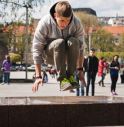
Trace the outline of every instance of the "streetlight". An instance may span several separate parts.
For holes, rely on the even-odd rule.
[[[29,22],[28,15],[28,9],[33,7],[30,6],[32,5],[27,4],[29,5],[26,5],[22,6],[26,8],[26,40],[25,38],[26,45],[25,49],[26,57],[25,58],[26,68],[25,73],[26,71],[25,77],[26,75],[25,79],[29,78],[28,77],[27,72],[28,72],[27,68],[28,58],[28,38],[29,40],[28,31]]]
[[[6,1],[2,1],[0,0],[1,3],[10,3],[18,6],[23,7],[26,9],[26,35],[25,44],[26,42],[25,50],[25,54],[26,56],[25,57],[26,69],[25,73],[26,71],[25,78],[26,80],[28,76],[27,75],[27,71],[28,73],[27,69],[28,57],[28,28],[29,24],[28,13],[28,9],[31,8],[32,8],[30,4],[27,4],[23,5],[13,2],[9,2],[5,0]]]

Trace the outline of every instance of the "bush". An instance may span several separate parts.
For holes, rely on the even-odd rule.
[[[9,53],[10,57],[12,63],[20,62],[21,60],[21,55],[14,53]]]
[[[115,55],[119,55],[120,58],[124,59],[124,52],[96,52],[96,55],[98,58],[103,57],[107,59],[107,61],[112,61],[113,56]]]

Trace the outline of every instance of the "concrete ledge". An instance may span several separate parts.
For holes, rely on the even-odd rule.
[[[124,119],[123,121],[124,115],[124,98],[118,97],[97,96],[91,97],[69,97],[65,96],[67,97],[10,97],[0,98],[0,127],[52,127],[73,127],[94,126],[109,126],[124,125]]]

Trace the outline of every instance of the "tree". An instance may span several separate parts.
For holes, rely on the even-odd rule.
[[[99,25],[98,24],[97,17],[94,15],[89,14],[85,12],[83,12],[77,11],[79,12],[75,12],[75,16],[76,14],[77,18],[78,16],[85,28],[85,32],[90,32],[88,31],[87,31],[90,27],[95,26]]]
[[[0,0],[0,12],[2,12],[1,15],[1,17],[4,21],[5,22],[21,21],[25,22],[26,21],[25,16],[26,18],[26,10],[25,12],[26,8],[30,9],[28,11],[29,20],[31,20],[33,14],[35,14],[37,12],[41,12],[42,7],[46,2],[48,3],[49,1],[49,4],[51,0],[47,1],[43,0]]]
[[[92,34],[92,40],[91,38],[92,42],[92,46],[98,49],[103,52],[108,51],[112,51],[115,49],[113,48],[115,45],[113,42],[113,38],[112,34],[104,30],[100,29],[98,30]]]
[[[44,3],[45,5],[45,0],[0,0],[0,4],[1,6],[0,11],[2,12],[1,15],[2,19],[6,20],[10,23],[6,23],[5,21],[5,26],[8,25],[9,25],[8,29],[9,37],[9,43],[8,47],[14,50],[11,50],[16,53],[17,49],[21,54],[21,57],[24,52],[25,49],[25,51],[26,55],[28,51],[26,50],[28,46],[29,46],[31,42],[28,41],[30,41],[30,37],[28,37],[32,34],[28,33],[29,26],[31,22],[32,18],[32,15],[37,11],[41,12],[41,10]],[[25,37],[22,34],[22,37],[16,37],[16,31],[15,27],[22,24],[26,27],[25,30]],[[22,44],[21,40],[23,40],[23,44],[22,46]],[[48,3],[49,2],[50,4],[50,0],[46,2]],[[9,17],[9,19],[6,18]],[[15,42],[19,41],[18,42],[18,43]],[[23,46],[23,45],[25,45],[25,47]],[[24,38],[22,39],[19,38]],[[25,38],[25,41],[24,39]]]
[[[4,34],[2,29],[0,29],[0,81],[1,79],[2,73],[1,72],[1,68],[4,57],[5,59],[5,54],[9,53],[8,52],[7,44],[8,42],[8,38],[6,37],[7,35],[5,32]]]
[[[20,62],[21,56],[18,54],[12,53],[8,54],[10,55],[11,62],[13,63]]]
[[[120,35],[119,40],[119,44],[116,46],[115,51],[119,51],[120,52],[124,51],[124,33]]]
[[[79,12],[75,12],[75,16],[76,14],[77,18],[78,16],[83,25],[84,29],[84,38],[85,42],[84,46],[85,50],[89,50],[88,49],[89,45],[89,37],[90,33],[89,33],[91,26],[93,28],[98,25],[98,23],[96,15],[89,14],[85,12],[77,11]],[[87,51],[83,51],[85,52]]]

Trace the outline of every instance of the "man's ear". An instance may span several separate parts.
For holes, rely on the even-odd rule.
[[[55,14],[54,12],[54,18],[58,17],[57,16],[56,12]]]

